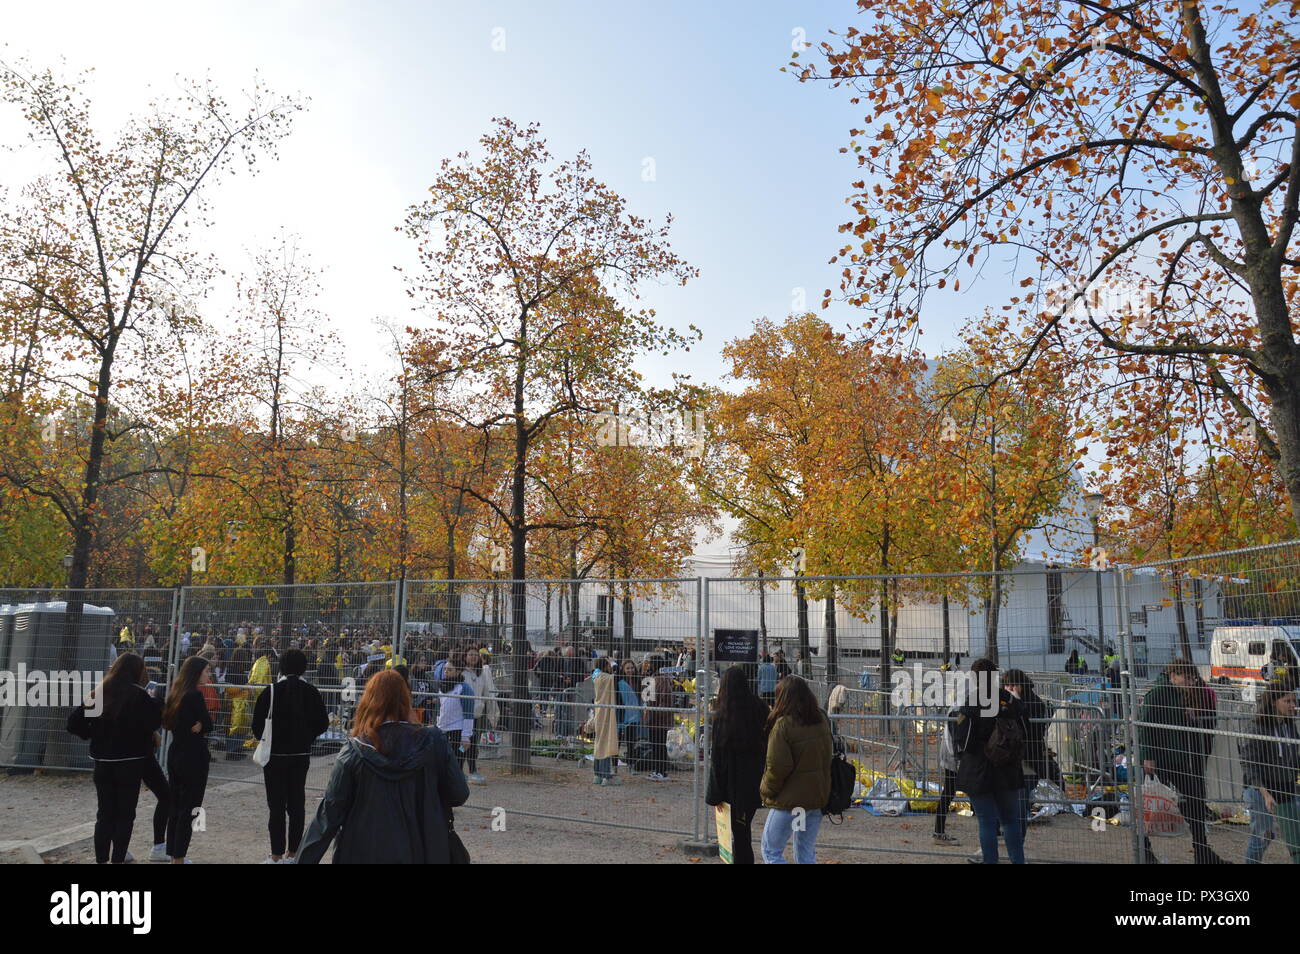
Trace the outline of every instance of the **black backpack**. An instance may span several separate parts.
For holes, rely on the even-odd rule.
[[[1025,746],[1024,728],[1020,719],[1013,716],[1008,708],[1001,710],[994,720],[994,727],[984,747],[985,756],[991,764],[1001,767],[1019,764],[1023,758]]]
[[[842,816],[844,811],[851,807],[856,778],[856,773],[853,765],[847,758],[844,744],[840,735],[832,734],[833,751],[830,768],[830,793],[822,814]]]

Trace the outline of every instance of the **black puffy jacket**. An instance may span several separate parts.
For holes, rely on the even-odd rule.
[[[985,746],[993,732],[996,718],[1009,718],[1019,720],[1024,739],[1030,738],[1023,704],[1006,690],[999,688],[999,704],[997,715],[985,715],[977,705],[961,707],[952,728],[953,744],[958,757],[957,788],[968,795],[987,795],[997,791],[1020,790],[1025,784],[1021,760],[1005,765],[996,765],[985,755]]]
[[[332,862],[359,864],[449,864],[448,828],[451,809],[464,803],[469,796],[466,780],[443,733],[439,729],[402,722],[385,724],[378,729],[383,752],[353,737],[337,757],[326,791],[302,843],[297,863],[319,864],[331,842],[337,839]]]

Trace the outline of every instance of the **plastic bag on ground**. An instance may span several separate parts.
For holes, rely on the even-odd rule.
[[[902,798],[903,794],[896,780],[890,777],[881,777],[876,779],[867,795],[867,802],[873,812],[885,815],[901,815],[906,809],[908,803]]]
[[[1030,822],[1043,821],[1058,814],[1070,810],[1064,803],[1066,799],[1064,791],[1048,779],[1040,779],[1031,793],[1031,802],[1032,808],[1029,818]]]

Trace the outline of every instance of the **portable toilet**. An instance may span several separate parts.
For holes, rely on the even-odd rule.
[[[60,656],[64,644],[67,603],[58,601],[14,605],[9,627],[7,670],[14,682],[12,688],[19,696],[6,710],[4,721],[0,725],[0,765],[31,767],[90,768],[93,764],[88,753],[88,743],[65,732],[66,718],[105,673],[110,655],[112,609],[83,603],[79,637],[68,668],[61,665]]]

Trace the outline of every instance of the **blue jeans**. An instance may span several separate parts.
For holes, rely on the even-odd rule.
[[[1274,836],[1274,817],[1267,812],[1263,796],[1258,788],[1246,788],[1245,803],[1250,815],[1250,835],[1246,852],[1246,864],[1260,864]]]
[[[1014,864],[1025,864],[1024,851],[1023,852],[1024,830],[1023,806],[1024,788],[1017,788],[970,797],[972,807],[977,817],[984,864],[997,864],[999,859],[998,850],[998,832],[1000,824],[1010,861]]]
[[[822,819],[822,813],[820,808],[801,811],[769,809],[762,836],[762,853],[765,864],[785,864],[783,853],[786,845],[793,834],[795,864],[815,864],[815,843]],[[803,830],[795,830],[794,823],[797,816],[802,814]]]
[[[572,688],[561,692],[557,692],[555,698],[556,715],[554,722],[554,731],[556,736],[562,739],[576,734],[577,724],[577,714],[575,709],[574,700],[576,693]]]

